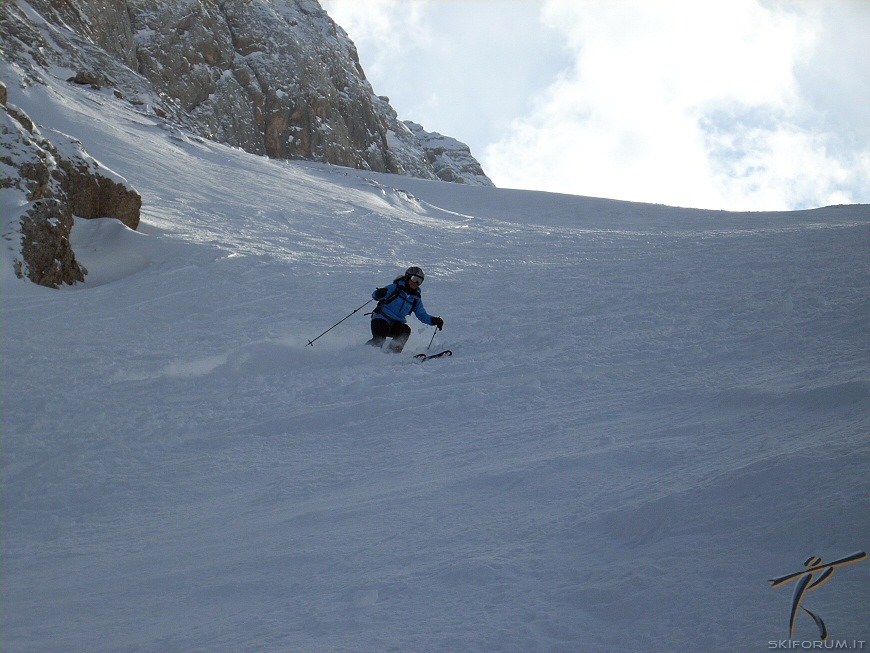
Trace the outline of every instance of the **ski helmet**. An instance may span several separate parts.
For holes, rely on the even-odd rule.
[[[412,277],[417,277],[420,279],[416,282],[419,284],[423,282],[425,275],[421,267],[413,266],[406,269],[404,277],[406,281],[410,281]]]

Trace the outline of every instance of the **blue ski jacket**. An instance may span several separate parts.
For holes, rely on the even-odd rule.
[[[422,323],[433,326],[433,316],[429,315],[425,310],[419,290],[412,290],[403,278],[383,288],[376,289],[372,294],[372,298],[380,300],[372,315],[372,320],[381,319],[390,322],[399,322],[404,324],[408,315],[413,312]]]

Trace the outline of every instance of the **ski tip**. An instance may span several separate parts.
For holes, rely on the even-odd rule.
[[[436,354],[428,355],[424,353],[416,354],[413,358],[419,361],[425,361],[433,359],[452,356],[452,350],[445,350]]]

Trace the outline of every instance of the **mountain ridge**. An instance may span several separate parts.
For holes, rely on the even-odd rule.
[[[134,102],[152,106],[156,113],[204,137],[274,158],[301,159],[432,179],[440,178],[429,163],[426,148],[397,120],[387,98],[376,95],[366,77],[352,40],[315,0],[268,0],[246,3],[225,3],[209,0],[180,4],[133,0],[108,5],[91,0],[71,4],[54,0],[35,0],[29,4],[5,3],[0,12],[6,57],[25,68],[33,81],[52,67],[66,67],[87,78],[98,78]],[[451,182],[493,185],[484,174],[462,176],[460,164]],[[461,144],[460,158],[466,158],[467,145]],[[404,142],[403,148],[390,147],[398,139]]]

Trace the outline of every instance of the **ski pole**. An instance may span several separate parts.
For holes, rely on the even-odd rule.
[[[335,324],[325,331],[313,339],[308,341],[307,346],[313,346],[314,342],[327,333],[350,317],[373,301],[375,299],[370,299],[364,304],[359,307],[353,311],[348,315]]]
[[[434,338],[438,331],[438,329],[436,328],[431,339],[428,348],[427,346],[427,351],[431,349],[431,346],[434,340]]]

